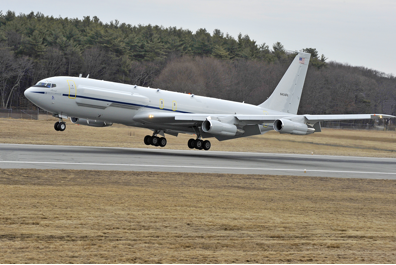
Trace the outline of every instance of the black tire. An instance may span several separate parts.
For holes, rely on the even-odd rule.
[[[201,150],[202,150],[203,146],[203,141],[198,139],[195,141],[195,148]]]
[[[211,144],[210,141],[206,140],[203,142],[203,149],[205,150],[209,150],[211,148]]]
[[[159,139],[159,146],[161,147],[165,147],[167,143],[167,141],[165,137],[163,137]]]
[[[144,143],[147,145],[151,145],[152,137],[150,135],[146,135],[144,138]]]
[[[151,142],[152,145],[154,146],[158,146],[160,141],[159,142],[159,137],[153,136]]]
[[[191,149],[194,149],[195,147],[195,140],[193,139],[189,139],[188,143],[188,147]]]
[[[65,131],[66,129],[66,123],[64,122],[60,122],[58,125],[59,132],[60,131]]]
[[[57,131],[59,131],[58,127],[59,123],[60,122],[56,122],[54,125],[54,129]]]

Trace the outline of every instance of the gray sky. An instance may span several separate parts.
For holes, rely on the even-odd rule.
[[[390,0],[251,0],[245,1],[227,0],[169,0],[165,1],[155,0],[136,1],[132,0],[120,0],[116,1],[102,0],[65,1],[47,0],[14,0],[3,2],[0,7],[4,14],[8,9],[20,13],[40,12],[46,15],[57,17],[82,18],[86,16],[97,16],[103,22],[107,23],[116,19],[122,23],[134,25],[143,24],[161,25],[165,27],[175,26],[179,28],[188,29],[194,32],[200,28],[206,28],[211,34],[215,28],[236,38],[239,33],[246,34],[260,44],[265,43],[271,47],[277,41],[281,42],[287,50],[300,50],[304,48],[315,48],[330,60],[357,66],[363,66],[396,76],[396,0]]]

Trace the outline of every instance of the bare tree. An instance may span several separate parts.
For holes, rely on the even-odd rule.
[[[48,47],[43,57],[44,68],[46,69],[46,76],[50,77],[53,76],[60,75],[64,74],[66,66],[66,61],[63,54],[59,49],[51,47]]]
[[[190,93],[203,95],[205,88],[205,81],[199,68],[195,63],[194,59],[190,57],[186,56],[181,58],[176,59],[168,63],[159,76],[154,80],[154,86],[173,91]]]
[[[27,74],[28,70],[32,67],[32,61],[27,57],[23,57],[14,59],[13,53],[6,48],[0,49],[0,87],[1,103],[1,107],[5,109],[9,106],[12,95],[16,90],[19,86],[23,77]]]
[[[105,59],[106,59],[104,51],[103,51],[98,47],[93,47],[88,49],[83,52],[82,56],[84,63],[83,69],[84,73],[89,74],[91,77],[96,78],[102,78],[105,72],[106,68],[106,63]]]
[[[2,108],[6,108],[7,97],[9,90],[9,84],[14,74],[15,70],[15,66],[13,53],[9,48],[2,45],[1,47],[0,45],[0,88],[1,102],[1,106]]]
[[[225,99],[229,99],[228,90],[230,86],[230,71],[231,67],[227,61],[223,61],[219,59],[209,57],[205,57],[201,58],[200,57],[196,57],[193,64],[197,65],[201,76],[205,82],[203,94],[210,97],[216,97]]]

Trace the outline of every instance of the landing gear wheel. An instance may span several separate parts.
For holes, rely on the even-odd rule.
[[[59,126],[59,122],[56,122],[54,125],[54,129],[57,131],[59,131],[58,126]]]
[[[66,129],[66,125],[65,122],[60,122],[58,125],[59,132],[60,131],[64,131]]]
[[[194,149],[195,147],[195,140],[193,139],[189,139],[188,143],[188,147],[191,149]]]
[[[201,150],[203,147],[203,141],[198,139],[195,141],[195,148]]]
[[[153,138],[149,135],[146,135],[144,138],[144,143],[147,145],[151,145],[152,139]]]
[[[165,147],[167,143],[167,142],[166,138],[163,137],[159,139],[159,146],[161,147]]]
[[[203,149],[205,150],[209,150],[211,148],[211,144],[210,141],[206,140],[203,142]]]
[[[152,145],[154,146],[158,146],[159,144],[159,137],[153,136],[151,142]]]
[[[167,141],[165,137],[161,137],[146,135],[144,138],[144,143],[147,145],[151,145],[156,146],[165,147],[167,143]]]

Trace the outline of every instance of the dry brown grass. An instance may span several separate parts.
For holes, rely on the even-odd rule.
[[[283,135],[273,131],[263,135],[222,142],[218,142],[216,138],[212,140],[212,150],[223,151],[245,151],[279,153],[325,154],[330,155],[344,155],[386,157],[396,157],[396,131],[367,131],[351,130],[323,129],[323,132],[305,136]],[[45,144],[74,145],[87,146],[129,147],[150,148],[159,148],[144,145],[143,137],[148,134],[152,134],[150,130],[119,125],[103,128],[96,128],[87,126],[77,125],[67,122],[67,129],[63,132],[56,132],[53,128],[54,119],[46,120],[19,120],[2,118],[0,122],[0,143]],[[187,140],[194,136],[184,135],[178,137],[168,136],[168,144],[166,148],[175,149],[187,149]]]
[[[337,179],[282,176],[207,174],[183,174],[148,172],[135,172],[9,169],[0,169],[0,263],[396,263],[396,182],[391,180]]]
[[[231,263],[396,263],[396,182],[391,180],[336,179],[282,176],[170,173],[146,172],[84,171],[62,170],[0,169],[0,263]],[[212,141],[212,150],[296,153],[396,157],[396,132],[332,130],[325,130],[321,133],[305,136],[280,135],[273,132],[264,135],[224,142]],[[0,119],[0,143],[49,144],[92,146],[146,147],[141,140],[151,131],[118,125],[106,128],[97,128],[73,125],[69,122],[66,132],[53,131],[53,120],[43,120],[39,121]],[[169,136],[167,148],[186,149],[186,142],[191,137],[183,135],[176,138]]]

